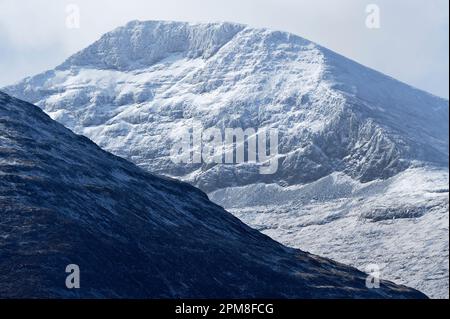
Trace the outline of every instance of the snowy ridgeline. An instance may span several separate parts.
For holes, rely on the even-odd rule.
[[[52,117],[77,133],[87,136],[104,149],[132,161],[147,170],[185,180],[209,193],[214,201],[223,205],[245,221],[284,243],[326,255],[362,268],[371,263],[382,263],[384,276],[422,289],[435,298],[448,296],[448,238],[448,186],[448,101],[418,90],[356,63],[293,34],[227,23],[213,24],[195,24],[172,22],[142,22],[134,21],[107,34],[54,69],[22,81],[5,89],[8,93],[38,105]],[[184,128],[276,128],[279,132],[279,169],[275,175],[261,175],[254,165],[179,165],[170,160],[170,149]],[[400,179],[403,185],[414,185],[412,191],[396,184]],[[400,191],[402,200],[396,198]]]

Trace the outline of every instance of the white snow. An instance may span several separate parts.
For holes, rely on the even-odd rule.
[[[283,188],[277,185],[254,185],[220,190],[210,194],[210,198],[222,205],[245,222],[286,245],[301,248],[312,253],[322,255],[363,270],[370,264],[378,264],[382,270],[382,278],[416,288],[434,298],[448,298],[449,280],[449,215],[448,170],[420,167],[409,169],[389,179],[376,181],[364,184],[351,180],[348,176],[336,173],[308,185]]]

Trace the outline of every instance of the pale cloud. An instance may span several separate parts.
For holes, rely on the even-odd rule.
[[[448,0],[257,0],[168,0],[160,1],[138,0],[117,1],[103,0],[74,0],[70,1],[52,0],[0,0],[0,86],[10,84],[24,77],[52,68],[62,62],[65,58],[93,42],[103,34],[131,20],[173,20],[203,22],[229,21],[293,32],[364,64],[424,90],[448,98],[449,92]],[[368,29],[365,24],[366,16],[365,7],[373,2],[381,9],[381,29]],[[80,11],[80,29],[66,29],[66,4],[78,4]]]

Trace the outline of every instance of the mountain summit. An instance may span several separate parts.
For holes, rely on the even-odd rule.
[[[132,161],[153,172],[180,177],[209,192],[228,186],[242,186],[261,181],[261,176],[249,165],[217,165],[206,169],[201,165],[179,166],[170,160],[170,145],[177,141],[179,128],[189,127],[248,128],[277,128],[280,135],[279,173],[264,177],[263,182],[290,185],[312,182],[335,171],[341,171],[363,182],[390,177],[407,168],[415,161],[430,162],[446,165],[448,161],[448,102],[417,90],[358,64],[309,41],[291,34],[227,23],[213,24],[193,24],[176,22],[134,21],[105,35],[92,45],[71,57],[56,69],[25,80],[5,90],[11,94],[41,107],[55,119],[77,132],[91,138],[102,147]]]
[[[196,24],[179,22],[133,21],[110,32],[54,69],[26,79],[4,89],[7,93],[36,104],[52,117],[77,133],[87,136],[104,149],[129,160],[151,172],[184,180],[208,193],[212,199],[246,222],[287,245],[298,247],[365,269],[367,265],[378,264],[387,278],[412,286],[432,296],[448,297],[448,166],[449,116],[448,101],[421,91],[359,64],[310,41],[289,33],[228,23]],[[278,170],[274,174],[260,175],[259,163],[241,163],[237,165],[196,163],[182,164],[172,161],[171,148],[186,130],[198,128],[275,129],[278,133]]]

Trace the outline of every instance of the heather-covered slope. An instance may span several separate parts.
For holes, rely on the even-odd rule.
[[[0,93],[0,297],[86,297],[95,298],[114,297],[131,298],[203,297],[285,297],[294,298],[367,297],[420,298],[425,296],[414,290],[387,282],[382,282],[382,288],[370,290],[365,287],[365,275],[353,268],[283,246],[247,226],[221,208],[210,202],[202,192],[186,184],[153,176],[130,163],[103,151],[84,137],[78,136],[52,120],[35,106]],[[65,269],[68,264],[78,264],[81,271],[81,289],[69,290],[65,288]]]

